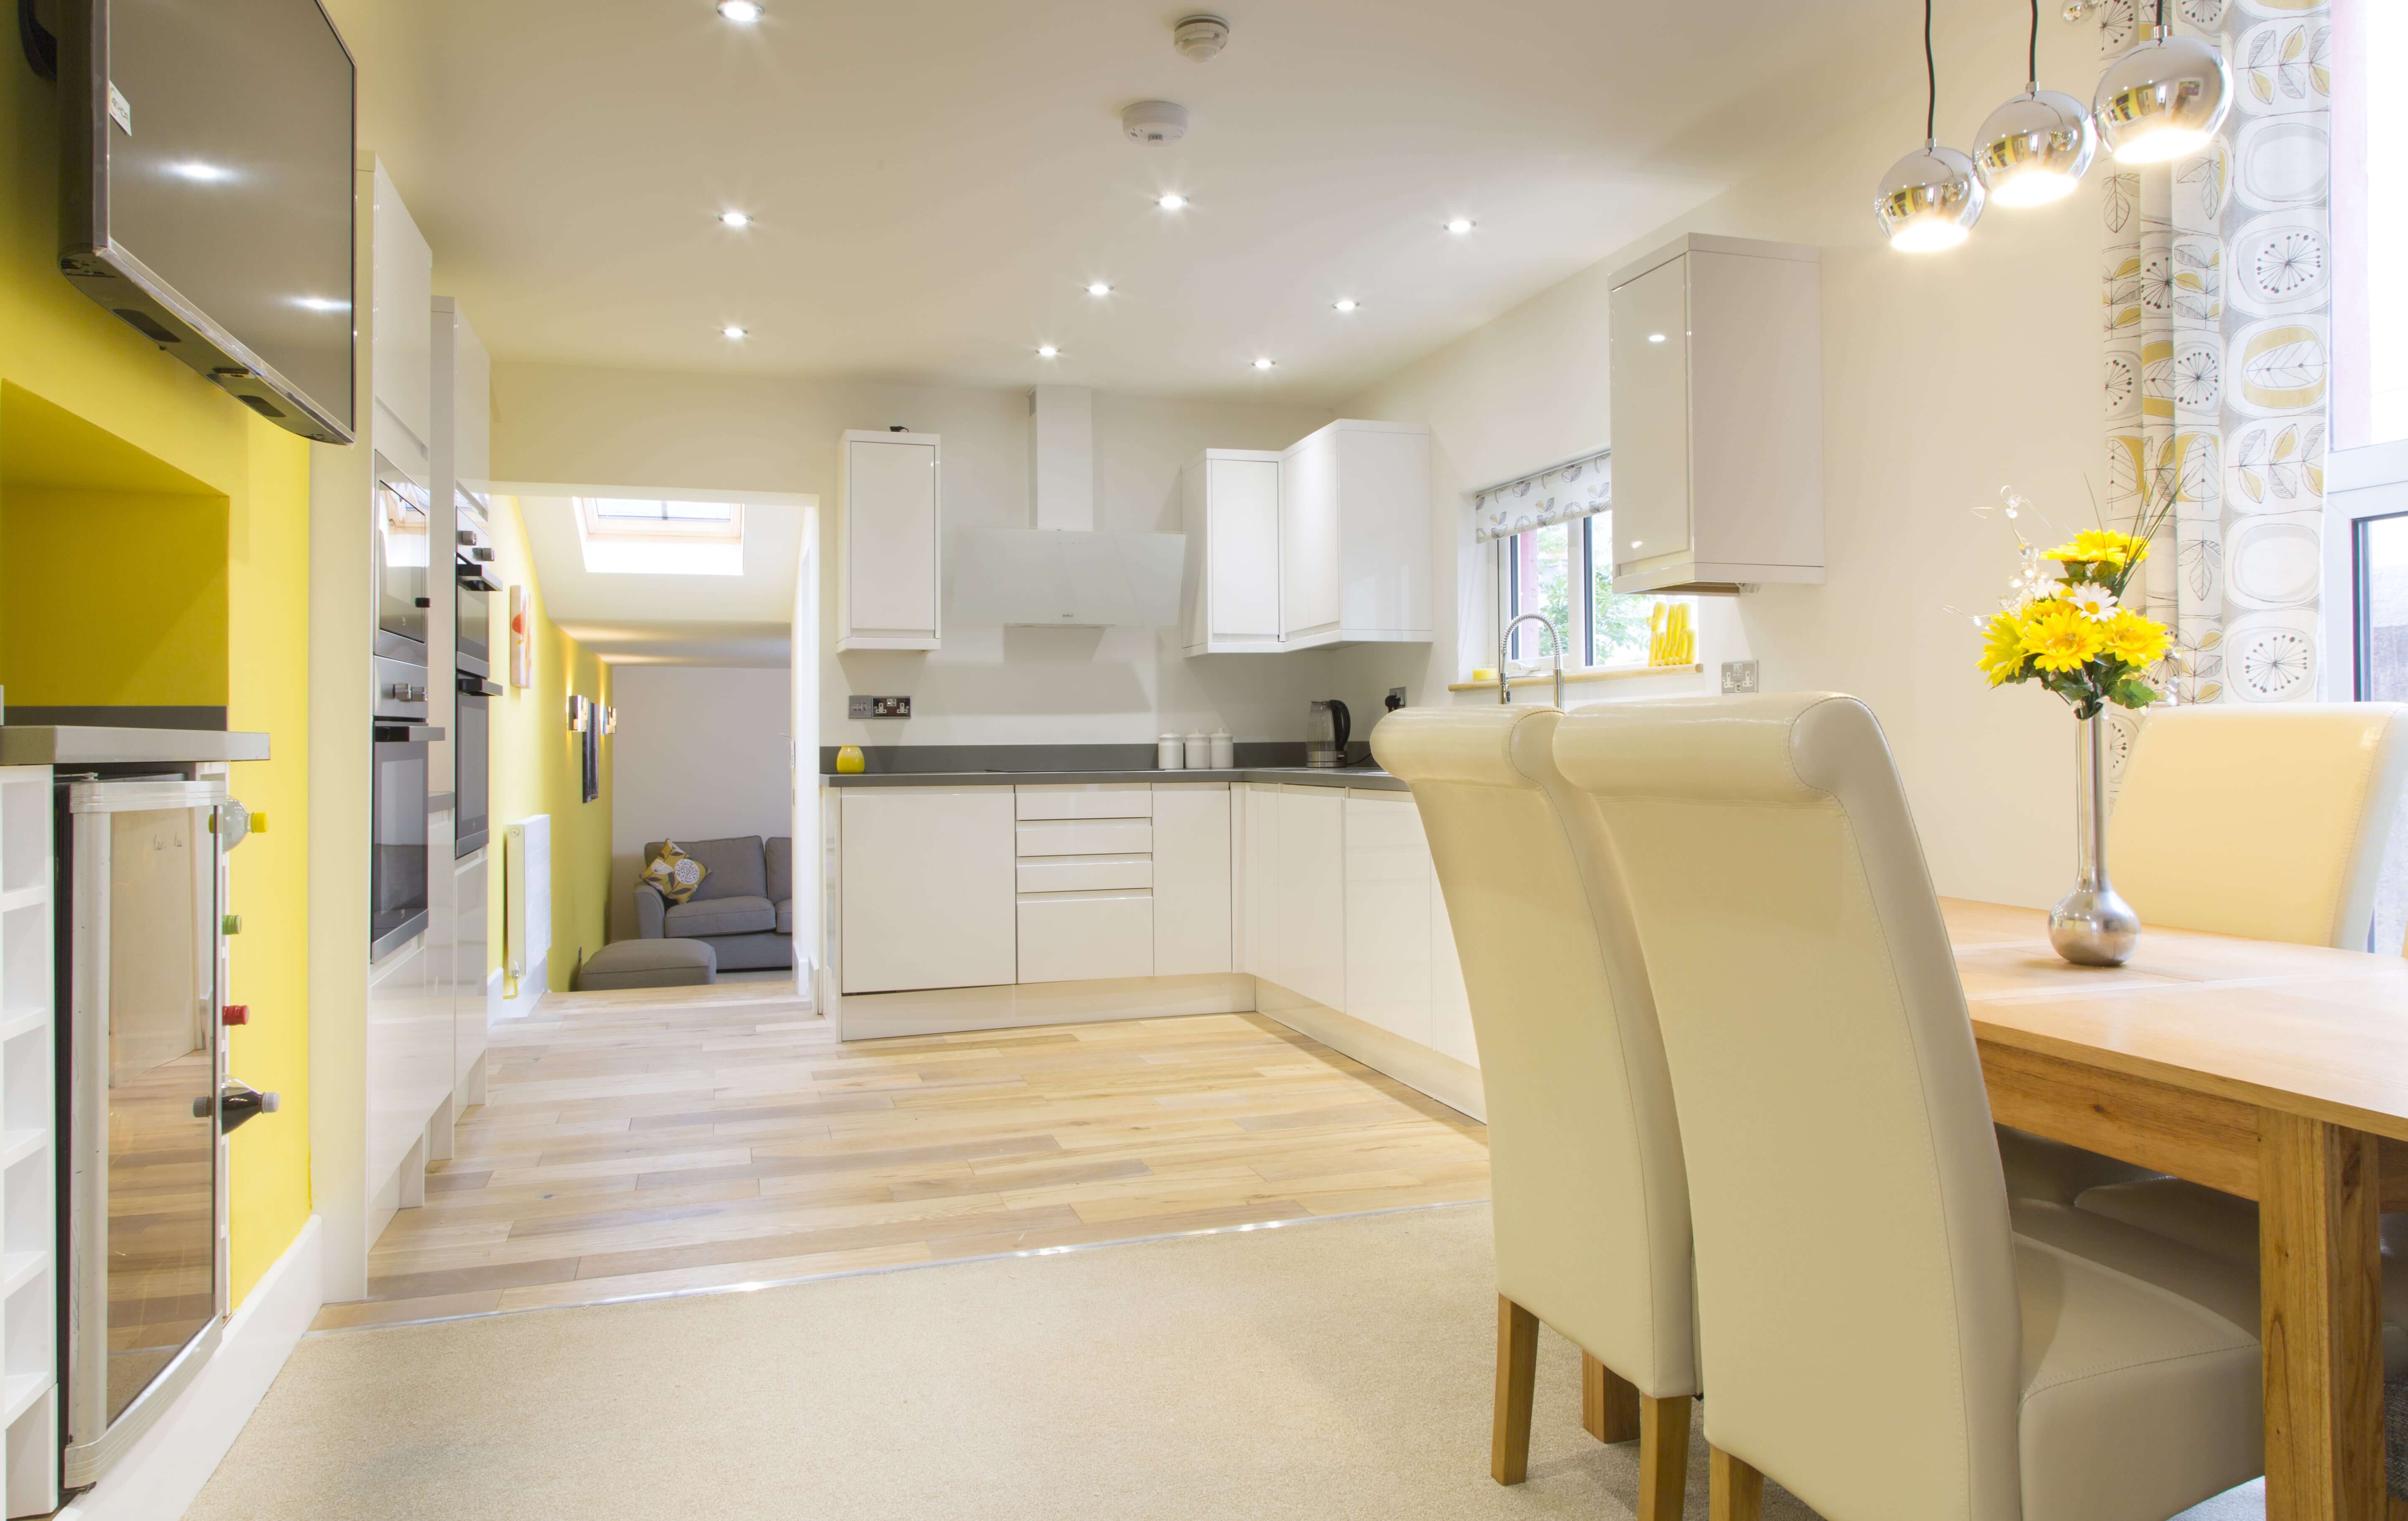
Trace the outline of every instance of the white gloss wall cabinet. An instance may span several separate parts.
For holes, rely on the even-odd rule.
[[[1011,983],[1017,979],[1016,846],[1013,788],[1000,786],[959,788],[856,788],[840,792],[842,991],[846,994]]]
[[[432,287],[432,251],[380,161],[372,171],[371,386],[375,414],[370,432],[374,447],[422,481],[426,481],[433,440]]]
[[[1280,484],[1280,567],[1282,649],[1297,649],[1361,642],[1427,641],[1431,637],[1431,476],[1429,430],[1420,425],[1343,419],[1319,430],[1283,452]]]
[[[1282,786],[1275,798],[1277,875],[1275,888],[1278,946],[1271,979],[1291,991],[1340,1012],[1346,1012],[1345,936],[1344,790],[1333,787]]]
[[[1616,592],[1725,591],[1761,582],[1821,582],[1824,579],[1819,251],[1814,248],[1691,234],[1613,273],[1609,296],[1613,588]]]
[[[1345,801],[1345,1012],[1420,1045],[1433,1045],[1430,897],[1435,890],[1433,865],[1416,806],[1409,794],[1349,793]]]
[[[1153,822],[1154,976],[1173,976],[1232,971],[1232,789],[1226,784],[1155,785]]]
[[[848,430],[840,444],[838,566],[838,649],[933,650],[940,647],[940,524],[941,473],[939,435]]]
[[[1282,456],[1274,452],[1208,450],[1190,462],[1182,475],[1182,514],[1187,545],[1182,584],[1184,653],[1273,653],[1282,648],[1281,515]]]

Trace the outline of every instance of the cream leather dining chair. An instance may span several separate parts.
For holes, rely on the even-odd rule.
[[[1555,739],[1558,768],[1593,804],[1573,827],[1602,831],[1626,874],[1661,1027],[1690,1188],[1714,1515],[1754,1521],[1769,1476],[1822,1514],[1857,1521],[2161,1521],[2261,1471],[2260,1362],[2253,1294],[2240,1273],[2202,1253],[2065,1206],[2007,1199],[1969,1014],[1937,901],[1898,777],[1873,716],[1853,697],[1808,695],[1592,705],[1564,719]]]
[[[2152,713],[2141,728],[2112,817],[2109,859],[2114,882],[2147,926],[2189,929],[2365,951],[2385,851],[2408,776],[2408,708],[2394,703],[2186,706]],[[2080,1207],[2167,1235],[2256,1273],[2261,1248],[2255,1203],[2179,1179],[2105,1181],[2079,1194]],[[2408,1371],[2408,1214],[2385,1216],[2381,1305],[2385,1363],[2391,1377]]]
[[[1562,790],[1550,746],[1560,713],[1552,708],[1409,709],[1385,716],[1371,733],[1374,757],[1412,788],[1459,950],[1486,1097],[1499,1321],[1492,1472],[1499,1484],[1520,1484],[1526,1475],[1538,1326],[1543,1322],[1583,1349],[1584,1424],[1603,1441],[1641,1440],[1640,1521],[1678,1521],[1682,1512],[1696,1374],[1686,1184],[1661,1046],[1626,905],[1608,864],[1581,858],[1600,847],[1566,830],[1549,794]]]

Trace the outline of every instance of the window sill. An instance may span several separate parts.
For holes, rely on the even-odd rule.
[[[1562,680],[1568,684],[1670,676],[1702,674],[1704,667],[1700,663],[1669,666],[1640,666],[1567,670]],[[1452,692],[1494,691],[1500,683],[1495,680],[1451,682],[1446,689]],[[1516,675],[1512,679],[1518,685],[1552,683],[1552,672],[1543,669],[1527,675]]]

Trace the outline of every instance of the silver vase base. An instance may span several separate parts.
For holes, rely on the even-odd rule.
[[[2112,967],[2126,964],[2135,950],[2141,926],[2136,912],[2112,887],[2077,887],[2063,897],[2052,910],[2049,920],[2049,939],[2054,949],[2064,959],[2076,965]]]

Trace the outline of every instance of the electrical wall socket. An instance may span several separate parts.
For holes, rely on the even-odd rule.
[[[1753,694],[1758,691],[1758,663],[1754,660],[1724,662],[1721,667],[1721,692],[1725,695]]]
[[[880,696],[848,695],[848,719],[858,720],[891,718],[909,719],[911,715],[911,697],[908,696]]]

